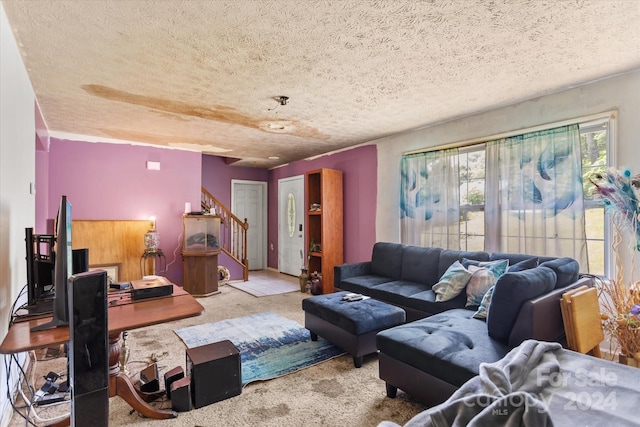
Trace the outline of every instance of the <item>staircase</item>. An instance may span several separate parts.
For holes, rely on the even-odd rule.
[[[243,280],[247,282],[249,269],[247,255],[247,231],[249,227],[246,218],[242,221],[237,217],[223,204],[211,194],[203,187],[201,189],[201,206],[204,211],[214,211],[221,219],[220,242],[221,250],[229,256],[234,261],[243,267]]]

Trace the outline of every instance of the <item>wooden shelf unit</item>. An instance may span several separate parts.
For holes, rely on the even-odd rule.
[[[320,169],[305,172],[305,204],[306,208],[305,223],[306,234],[305,238],[307,255],[312,241],[320,246],[320,251],[313,251],[309,260],[309,275],[316,271],[322,274],[322,293],[325,294],[334,292],[334,266],[344,263],[343,234],[343,180],[341,171],[332,169]],[[320,204],[320,210],[310,210],[311,204]]]

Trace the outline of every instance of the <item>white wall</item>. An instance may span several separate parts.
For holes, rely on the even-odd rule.
[[[30,184],[35,182],[35,123],[34,102],[35,96],[14,37],[10,29],[4,8],[0,2],[0,332],[0,337],[4,338],[8,329],[8,321],[12,304],[21,289],[26,283],[25,242],[25,228],[34,226],[35,214],[35,196],[30,193]],[[8,425],[12,412],[7,398],[5,365],[3,360],[0,364],[0,427]],[[15,374],[11,374],[12,384],[15,380]],[[22,361],[25,355],[21,354]]]
[[[558,93],[545,96],[506,107],[402,134],[389,137],[376,141],[378,152],[378,191],[376,225],[376,241],[400,242],[399,198],[401,157],[404,152],[486,137],[512,131],[600,113],[612,110],[618,110],[617,146],[615,148],[619,167],[629,167],[633,173],[640,173],[640,157],[637,153],[640,141],[640,69],[627,74],[613,77]],[[631,260],[627,259],[625,263],[628,267]]]

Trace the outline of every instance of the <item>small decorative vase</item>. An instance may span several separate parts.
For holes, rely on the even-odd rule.
[[[301,269],[301,273],[299,276],[300,291],[304,294],[307,290],[307,283],[309,279],[308,271],[305,267]]]
[[[311,294],[315,295],[319,295],[322,294],[322,281],[321,277],[316,270],[311,276]]]

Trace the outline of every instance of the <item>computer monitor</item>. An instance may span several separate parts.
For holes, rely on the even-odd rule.
[[[67,288],[67,281],[73,269],[73,258],[71,228],[72,227],[71,216],[71,205],[64,194],[61,198],[56,220],[54,278],[54,282],[55,294],[53,302],[53,317],[52,321],[32,328],[32,331],[42,330],[64,325],[68,325]]]

